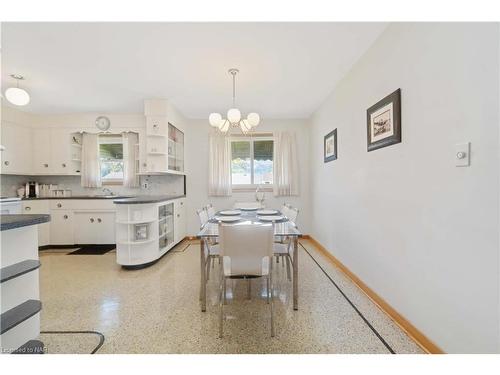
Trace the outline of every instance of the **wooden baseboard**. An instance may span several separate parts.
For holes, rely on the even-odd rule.
[[[419,330],[400,314],[381,297],[369,287],[326,249],[323,245],[309,235],[304,235],[302,239],[309,239],[326,258],[330,261],[367,295],[382,311],[386,314],[404,331],[426,352],[432,354],[444,354],[445,352],[434,343]]]

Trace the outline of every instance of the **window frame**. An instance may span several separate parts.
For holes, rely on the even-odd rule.
[[[254,184],[254,141],[273,141],[273,175],[274,173],[274,145],[275,139],[274,135],[270,134],[266,134],[264,135],[252,135],[244,136],[246,135],[232,136],[230,138],[230,144],[234,141],[245,141],[250,143],[250,160],[251,182],[250,184],[233,184],[232,179],[232,151],[230,156],[231,160],[230,166],[231,182],[231,186],[233,191],[250,192],[250,191],[254,192],[256,188],[260,186],[260,191],[273,191],[274,185],[274,178],[272,184]]]
[[[122,154],[123,152],[123,139],[121,134],[114,134],[110,133],[108,134],[100,134],[98,138],[99,150],[99,175],[101,175],[101,163],[100,144],[122,144]],[[105,179],[101,177],[101,184],[111,186],[109,185],[122,186],[124,182],[124,178],[118,179]],[[105,141],[107,137],[109,141]],[[124,163],[123,159],[120,160]]]

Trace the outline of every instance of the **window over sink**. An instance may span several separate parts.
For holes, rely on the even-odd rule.
[[[123,141],[121,135],[106,134],[106,135],[99,135],[99,150],[100,172],[102,183],[110,185],[115,184],[123,184],[124,172],[123,149]]]

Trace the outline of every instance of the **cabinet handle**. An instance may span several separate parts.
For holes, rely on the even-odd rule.
[[[180,214],[177,214],[178,219],[180,216]]]
[[[30,211],[31,209],[32,208],[28,206],[26,207],[25,208],[26,211]]]
[[[64,219],[68,219],[68,215],[64,215],[63,217]]]
[[[147,163],[143,163],[143,167],[146,167],[147,165]]]
[[[64,163],[62,163],[62,167],[65,168],[66,166],[66,164]]]
[[[62,206],[61,202],[60,204],[59,202],[57,205],[58,208],[61,208]]]
[[[4,161],[4,164],[7,166],[10,164],[9,161]]]
[[[101,218],[99,218],[97,219],[98,223],[101,223],[102,222]]]
[[[183,205],[183,202],[180,202],[180,205]]]
[[[94,218],[90,218],[90,222],[93,223],[94,223],[95,219],[94,221]]]

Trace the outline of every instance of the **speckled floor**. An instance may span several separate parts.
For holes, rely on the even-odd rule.
[[[207,312],[201,313],[199,303],[199,244],[182,243],[153,266],[143,270],[129,271],[121,269],[115,262],[115,254],[66,256],[64,252],[42,251],[41,256],[40,287],[43,306],[41,320],[41,331],[68,330],[95,330],[105,335],[105,342],[97,353],[385,353],[389,353],[388,345],[395,353],[422,353],[421,349],[383,313],[352,283],[314,248],[309,241],[303,240],[299,255],[299,311],[293,311],[291,300],[291,283],[286,280],[285,269],[280,266],[275,269],[276,338],[270,338],[269,305],[265,304],[265,285],[259,280],[252,281],[252,300],[246,299],[246,285],[244,281],[231,281],[228,286],[228,303],[225,307],[224,337],[219,340],[217,328],[217,284],[213,276],[209,283]],[[97,336],[89,334],[41,334],[49,353],[90,353],[100,340]],[[311,256],[339,286],[382,338],[382,341],[335,287]],[[213,272],[218,273],[218,264]]]

